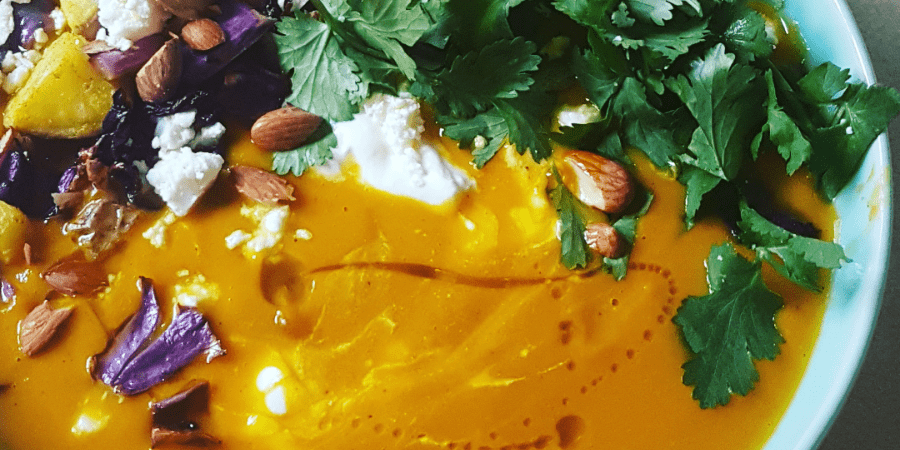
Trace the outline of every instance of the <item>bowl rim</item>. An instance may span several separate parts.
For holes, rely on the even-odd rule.
[[[813,450],[821,443],[846,400],[860,369],[873,334],[884,292],[891,242],[892,204],[892,188],[890,156],[886,134],[882,134],[873,144],[856,176],[833,202],[839,216],[836,234],[852,261],[834,272],[823,324],[801,382],[788,408],[765,446],[764,450]],[[787,15],[794,20],[807,43],[811,43],[809,56],[813,63],[832,61],[840,67],[849,68],[853,77],[868,84],[874,84],[876,80],[869,54],[846,0],[787,0],[785,6]],[[870,220],[857,220],[861,211]]]

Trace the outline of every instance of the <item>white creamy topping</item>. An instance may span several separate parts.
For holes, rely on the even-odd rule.
[[[136,40],[157,32],[161,31],[170,15],[153,0],[98,0],[98,17],[100,24],[103,28],[98,32],[97,39],[105,41],[106,43],[123,51],[128,50]]]
[[[358,165],[361,181],[377,189],[390,193],[415,199],[433,205],[440,205],[452,199],[459,193],[473,187],[474,183],[464,172],[444,159],[434,147],[423,141],[424,126],[418,102],[413,98],[375,95],[363,107],[362,112],[356,115],[353,120],[334,124],[333,128],[338,141],[338,147],[334,150],[335,164],[340,165],[350,154]]]

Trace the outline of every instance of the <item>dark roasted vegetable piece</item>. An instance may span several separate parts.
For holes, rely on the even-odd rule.
[[[198,356],[205,353],[208,361],[225,353],[205,318],[197,310],[188,308],[179,310],[167,329],[144,350],[135,356],[120,373],[116,381],[116,390],[126,395],[135,395],[145,391],[167,379],[176,372],[190,363]]]
[[[138,281],[141,292],[141,304],[138,310],[118,331],[105,350],[92,358],[91,371],[92,376],[111,386],[115,386],[123,369],[150,337],[160,322],[160,310],[152,284],[152,280],[143,277]]]
[[[169,37],[163,33],[156,33],[137,40],[132,47],[125,51],[110,49],[91,56],[91,64],[108,80],[118,79],[123,76],[136,73],[165,42]]]
[[[0,200],[16,207],[23,211],[29,217],[42,219],[48,216],[55,209],[51,193],[55,192],[57,177],[44,168],[36,165],[31,161],[24,150],[16,148],[0,153]]]
[[[213,18],[219,25],[225,34],[226,41],[209,51],[200,52],[190,49],[186,44],[182,44],[183,58],[183,69],[182,76],[185,81],[194,85],[199,85],[220,71],[263,36],[274,25],[274,20],[261,14],[244,3],[234,0],[225,0],[219,3],[222,13]]]
[[[177,444],[204,447],[217,445],[221,441],[211,435],[200,430],[199,418],[208,412],[209,384],[206,380],[192,380],[186,388],[173,396],[151,404],[152,421],[151,440],[151,447],[168,444]]]

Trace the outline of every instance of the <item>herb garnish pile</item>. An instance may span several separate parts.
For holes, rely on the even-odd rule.
[[[707,210],[717,211],[732,225],[736,241],[756,253],[753,261],[741,257],[730,242],[713,248],[707,263],[710,295],[687,298],[674,319],[692,356],[684,366],[684,384],[694,386],[693,397],[705,408],[728,404],[732,393],[747,394],[759,378],[753,360],[775,358],[783,339],[774,324],[783,300],[764,285],[761,272],[763,262],[803,288],[819,292],[819,269],[837,269],[846,258],[838,244],[822,241],[791,219],[784,223],[758,209],[745,173],[762,151],[777,151],[785,161],[788,175],[806,166],[824,198],[833,199],[856,173],[870,145],[900,110],[900,94],[891,89],[852,83],[848,71],[827,63],[811,69],[783,55],[790,46],[780,20],[781,0],[311,0],[304,8],[278,22],[276,38],[283,70],[292,74],[293,91],[286,101],[332,121],[349,120],[370,93],[406,91],[428,103],[444,133],[472,150],[474,165],[486,165],[506,141],[538,161],[551,157],[551,140],[627,163],[626,148],[641,151],[658,167],[673,171],[686,189],[684,221],[687,229]],[[550,193],[561,219],[562,263],[573,270],[593,264],[583,234],[586,218],[577,198],[560,184]],[[601,113],[600,121],[551,131],[560,92],[577,84]],[[314,143],[274,156],[275,172],[301,174],[310,167],[328,161],[336,141],[327,129]],[[633,241],[635,225],[652,200],[647,194],[644,201],[621,217],[613,217],[613,226]],[[601,262],[618,278],[624,277],[628,257]]]

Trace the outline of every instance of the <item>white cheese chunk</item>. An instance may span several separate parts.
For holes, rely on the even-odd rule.
[[[106,43],[123,51],[128,50],[136,40],[161,31],[170,15],[153,0],[98,0],[98,17],[100,24],[103,28],[98,32],[97,39],[105,41]]]
[[[223,158],[217,154],[201,152],[194,153],[189,148],[185,147],[180,150],[162,153],[160,161],[147,172],[147,179],[150,184],[176,216],[185,216],[194,204],[212,184],[215,180],[224,162]]]
[[[464,172],[444,159],[437,149],[423,140],[424,126],[418,102],[414,98],[376,95],[365,104],[362,112],[356,115],[353,120],[334,124],[333,128],[339,144],[334,153],[337,165],[351,155],[358,165],[361,181],[377,189],[390,193],[415,199],[431,205],[440,205],[454,198],[458,193],[474,187],[474,182]]]
[[[13,33],[15,26],[15,19],[14,19],[12,3],[10,0],[0,0],[0,42],[6,42],[11,34]]]

